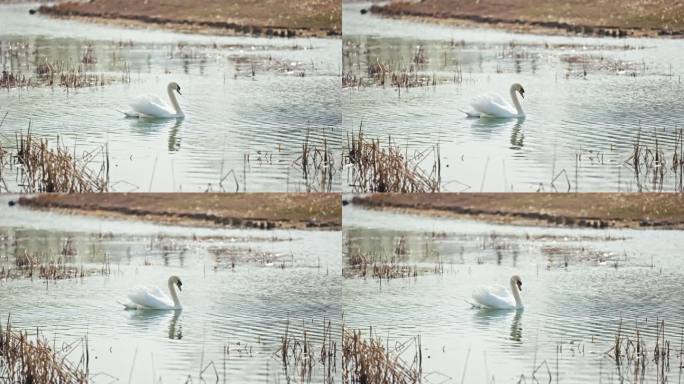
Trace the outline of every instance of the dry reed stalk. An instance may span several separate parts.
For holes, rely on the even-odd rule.
[[[293,166],[300,169],[302,173],[302,178],[306,187],[307,192],[331,192],[333,187],[333,180],[335,173],[335,167],[334,158],[332,150],[328,145],[327,139],[324,135],[322,145],[317,145],[310,143],[310,135],[308,129],[300,156],[293,161]]]
[[[368,340],[363,338],[361,330],[351,330],[343,327],[342,383],[351,384],[361,383],[368,384],[407,384],[420,382],[422,377],[422,349],[420,336],[414,337],[404,343],[396,343],[394,348],[391,352],[388,347],[370,328]],[[400,357],[408,354],[412,357],[409,362]],[[409,354],[413,346],[413,353]]]
[[[59,354],[45,337],[37,329],[35,335],[29,335],[28,331],[16,331],[12,328],[9,316],[5,328],[0,325],[0,381],[10,383],[57,383],[66,384],[87,383],[89,373],[88,369],[89,361],[87,337],[82,342],[62,346]],[[65,358],[81,347],[81,356],[78,365],[74,365]]]
[[[399,192],[403,193],[424,192],[439,192],[441,184],[441,165],[439,144],[435,145],[429,153],[418,153],[412,157],[408,157],[408,148],[404,151],[389,138],[386,146],[381,145],[380,139],[365,139],[361,126],[356,134],[352,131],[347,140],[346,163],[351,165],[351,185],[354,193],[373,192]],[[420,168],[421,161],[428,157],[433,154],[433,164],[429,173]]]
[[[332,330],[332,321],[324,319],[322,323],[323,329],[322,331],[323,337],[320,347],[316,346],[314,341],[308,336],[308,332],[303,322],[301,332],[297,334],[291,331],[289,321],[287,321],[284,334],[281,338],[281,345],[274,355],[281,360],[283,369],[288,379],[288,382],[293,381],[301,383],[308,383],[312,382],[314,373],[318,366],[322,365],[322,379],[324,383],[335,383],[337,378],[337,341]]]
[[[17,166],[17,184],[23,192],[31,193],[36,192],[60,192],[64,193],[87,192],[107,192],[109,185],[109,159],[108,146],[106,145],[92,151],[84,152],[79,157],[57,137],[55,145],[52,149],[47,138],[35,138],[29,128],[26,134],[21,133],[16,140],[17,148],[3,148],[0,142],[0,165],[12,167]],[[9,164],[3,160],[8,154],[16,162]],[[6,183],[0,171],[0,180],[6,188]]]
[[[632,153],[624,162],[633,169],[637,185],[638,191],[642,191],[648,187],[647,181],[651,180],[650,187],[651,191],[662,191],[665,175],[667,170],[665,153],[661,147],[657,133],[654,130],[654,146],[652,147],[642,141],[640,127],[637,136],[633,145],[633,149]],[[673,170],[677,169],[673,163]],[[677,156],[675,147],[675,154],[673,157]]]
[[[617,373],[621,381],[630,380],[641,383],[645,382],[647,375],[655,371],[657,383],[667,383],[670,369],[671,343],[665,337],[665,324],[664,320],[655,320],[656,329],[655,344],[652,348],[648,347],[645,339],[638,325],[636,327],[632,336],[625,334],[622,325],[621,319],[614,340],[613,346],[606,353],[615,363]],[[680,349],[679,353],[681,358],[682,351]],[[651,363],[655,364],[654,368]]]

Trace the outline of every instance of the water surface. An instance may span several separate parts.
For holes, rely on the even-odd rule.
[[[411,154],[428,150],[437,143],[441,146],[443,191],[534,191],[538,190],[607,191],[674,190],[679,188],[678,176],[671,168],[675,147],[681,153],[676,137],[682,127],[684,106],[681,102],[684,40],[678,39],[570,37],[512,33],[482,28],[461,28],[377,17],[371,14],[361,15],[360,10],[369,4],[344,4],[343,72],[363,81],[361,85],[352,84],[343,90],[343,126],[346,131],[358,130],[361,125],[366,134],[386,140],[390,136]],[[467,119],[462,111],[468,109],[472,99],[479,94],[496,93],[510,101],[509,86],[517,82],[525,87],[525,99],[521,102],[528,118],[517,120]],[[664,175],[653,181],[653,173],[641,172],[638,179],[627,161],[640,134],[640,143],[655,151],[655,140],[667,159]],[[423,85],[406,89],[373,81],[368,68],[379,63],[398,73],[406,71],[425,79]],[[431,166],[430,159],[422,161]]]
[[[670,365],[666,373],[668,382],[676,382],[683,375],[679,365],[684,318],[680,309],[684,303],[681,296],[684,262],[679,255],[683,244],[681,231],[570,229],[562,228],[522,227],[371,211],[352,206],[344,208],[343,304],[347,326],[368,330],[371,326],[390,345],[397,345],[417,335],[421,335],[423,350],[423,374],[429,382],[502,382],[518,382],[523,374],[529,383],[533,370],[546,360],[554,382],[573,383],[600,382],[661,382],[655,362],[649,357],[643,378],[634,380],[632,368],[619,370],[609,353],[619,326],[634,340],[637,327],[651,354],[654,348],[658,320],[665,320],[665,339],[670,341]],[[482,311],[470,308],[471,293],[479,284],[509,286],[508,279],[514,274],[520,275],[523,282],[522,298],[525,308],[521,311]],[[414,267],[420,270],[417,277],[382,280],[370,276],[360,277],[351,264],[351,256],[361,254],[376,262],[387,262]],[[548,371],[543,366],[535,377],[541,382],[548,382]]]
[[[293,377],[292,366],[288,375],[276,353],[289,323],[289,336],[301,340],[305,329],[311,345],[320,347],[324,337],[324,320],[333,321],[333,337],[339,338],[340,300],[340,231],[271,231],[178,227],[131,221],[110,220],[32,211],[6,205],[10,197],[6,196],[0,199],[0,270],[17,270],[16,262],[27,253],[41,263],[63,263],[89,272],[82,278],[47,281],[38,277],[0,280],[0,316],[4,323],[10,314],[14,328],[39,331],[58,344],[79,342],[87,336],[90,358],[89,368],[95,382],[142,381],[182,382],[199,380],[202,369],[204,380],[215,382],[217,374],[220,381],[259,382],[284,382]],[[117,302],[126,300],[127,292],[137,285],[159,286],[164,292],[169,275],[178,275],[184,282],[179,297],[184,307],[182,311],[127,311]],[[322,364],[314,363],[310,382],[322,382],[326,371]],[[79,359],[80,349],[69,358]]]
[[[341,110],[339,97],[340,39],[296,38],[292,39],[206,36],[175,33],[156,30],[128,29],[28,15],[29,5],[1,5],[0,12],[0,67],[6,71],[37,78],[36,68],[47,61],[68,68],[78,68],[105,78],[108,85],[67,90],[63,87],[35,87],[0,91],[0,119],[8,112],[0,132],[3,145],[14,146],[15,133],[26,132],[30,121],[33,134],[61,140],[79,153],[107,145],[109,150],[111,191],[280,191],[339,190],[339,182],[323,185],[318,180],[304,179],[298,160],[305,142],[322,150],[325,142],[329,151],[338,155],[341,144]],[[148,120],[126,119],[116,110],[127,110],[129,100],[141,94],[153,94],[167,101],[166,86],[172,80],[181,85],[180,104],[187,117],[182,120]],[[89,46],[96,62],[82,65],[84,53]]]

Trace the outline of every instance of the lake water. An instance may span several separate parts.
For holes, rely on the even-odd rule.
[[[63,347],[64,343],[78,343],[87,336],[90,360],[89,368],[95,382],[148,382],[181,383],[191,379],[195,382],[201,377],[208,382],[256,382],[321,382],[328,373],[320,361],[314,362],[310,380],[301,380],[294,365],[286,372],[277,353],[289,322],[289,337],[302,341],[304,329],[317,355],[324,339],[324,321],[332,321],[332,336],[339,347],[341,276],[341,233],[337,231],[271,231],[177,227],[132,221],[110,220],[42,212],[7,206],[10,196],[0,197],[0,269],[17,271],[16,260],[28,252],[35,260],[47,263],[65,259],[67,265],[93,272],[83,278],[47,281],[38,277],[0,280],[0,317],[4,326],[9,315],[14,327],[32,332],[38,329],[50,340]],[[179,275],[183,283],[179,297],[184,307],[182,311],[126,311],[117,301],[126,301],[127,292],[137,285],[159,286],[165,291],[169,275]],[[69,358],[78,359],[81,355],[78,348]],[[111,272],[102,274],[103,266],[108,266]]]
[[[298,161],[305,141],[322,151],[325,140],[328,150],[338,158],[341,146],[340,66],[341,43],[339,39],[298,38],[293,39],[207,36],[174,33],[157,30],[129,29],[54,19],[27,13],[33,5],[0,5],[0,69],[37,79],[36,68],[47,60],[69,68],[78,68],[88,46],[97,62],[81,66],[90,74],[104,75],[109,85],[66,90],[62,87],[36,87],[0,91],[0,119],[8,113],[0,131],[3,145],[13,147],[16,133],[26,132],[30,120],[32,133],[55,141],[57,136],[78,153],[95,150],[107,144],[109,149],[111,190],[118,191],[246,191],[276,191],[339,190],[339,171],[333,176],[335,183],[324,185],[310,175],[305,179]],[[166,85],[175,80],[181,87],[180,104],[186,115],[184,120],[150,120],[126,119],[117,110],[127,110],[129,100],[141,94],[154,94],[167,101]]]
[[[671,169],[677,134],[681,131],[684,105],[681,101],[684,41],[680,39],[570,37],[512,33],[496,30],[456,27],[384,18],[359,12],[370,4],[343,4],[343,72],[363,83],[359,86],[353,82],[343,89],[343,126],[347,133],[362,126],[366,136],[382,138],[385,144],[389,136],[410,155],[430,151],[434,145],[441,144],[443,191],[533,191],[542,190],[603,191],[674,190],[679,188],[679,176]],[[525,98],[521,101],[528,118],[521,120],[468,119],[461,110],[468,110],[472,99],[479,94],[496,93],[510,101],[509,86],[517,82],[524,86]],[[655,151],[655,140],[666,159],[663,175],[653,180],[654,167],[641,171],[638,180],[633,168],[624,162],[630,158],[640,131],[641,145]],[[428,85],[402,89],[375,81],[368,68],[379,63],[397,72],[411,69],[420,76],[429,78]],[[423,164],[432,165],[431,159],[424,159]],[[351,190],[346,181],[344,189]]]
[[[343,304],[347,326],[367,330],[371,327],[392,348],[420,334],[423,348],[423,380],[433,383],[490,382],[505,383],[518,382],[523,374],[527,383],[531,382],[533,370],[545,361],[550,370],[543,366],[535,373],[538,382],[548,382],[549,371],[554,382],[573,383],[600,382],[604,383],[635,382],[643,383],[678,382],[682,379],[681,358],[684,317],[681,310],[684,300],[681,295],[684,262],[680,256],[684,238],[681,231],[573,229],[512,226],[366,210],[355,206],[344,207]],[[524,281],[521,295],[525,308],[521,311],[485,311],[473,309],[467,302],[476,286],[498,284],[508,287],[508,279],[515,273]],[[371,261],[394,260],[396,264],[418,267],[417,277],[382,280],[369,276],[361,278],[349,261],[354,254],[365,254]],[[622,321],[622,334],[634,341],[637,328],[649,354],[642,371],[635,375],[633,365],[619,368],[609,354]],[[665,320],[665,339],[670,342],[670,358],[664,381],[653,357],[658,320]],[[404,351],[402,358],[411,361]],[[442,272],[433,272],[440,265]]]

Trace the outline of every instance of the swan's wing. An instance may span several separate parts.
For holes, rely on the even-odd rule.
[[[487,287],[491,293],[499,297],[505,297],[511,294],[509,292],[504,286],[496,284],[498,285],[491,285]]]
[[[132,304],[138,308],[135,309],[160,309],[173,308],[174,305],[171,299],[163,292],[158,287],[150,288],[142,286],[137,286],[128,296],[128,297]]]
[[[516,110],[500,96],[495,94],[487,94],[485,95],[481,95],[475,98],[471,103],[472,110],[479,112],[480,116],[503,117],[509,117],[517,114]]]
[[[137,113],[145,116],[158,117],[168,117],[176,115],[174,110],[165,103],[158,97],[153,95],[142,95],[144,96],[139,96],[132,100],[129,105]]]
[[[480,286],[473,292],[472,297],[475,302],[480,306],[486,308],[497,308],[502,309],[515,307],[515,301],[509,291],[502,286],[498,285],[493,286]]]

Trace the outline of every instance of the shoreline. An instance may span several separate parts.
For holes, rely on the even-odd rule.
[[[181,194],[165,193],[138,194],[134,193],[111,193],[105,194],[88,193],[84,194],[43,194],[27,197],[23,196],[11,202],[30,209],[82,215],[93,217],[149,221],[161,224],[188,226],[269,229],[296,229],[341,230],[341,216],[340,195],[333,193],[305,194],[293,193],[282,194],[262,193],[239,194],[229,193],[185,193]]]
[[[572,194],[550,193],[516,193],[512,194],[482,193],[461,194],[456,193],[407,195],[391,194],[353,197],[350,203],[366,208],[429,216],[481,221],[490,223],[523,226],[552,226],[574,228],[587,228],[606,229],[613,228],[642,229],[646,228],[669,229],[684,229],[684,197],[678,194],[658,193],[641,194],[637,193],[592,193]]]
[[[43,16],[54,18],[130,28],[145,29],[149,28],[184,33],[189,33],[205,35],[226,36],[280,37],[284,38],[311,37],[321,38],[330,37],[335,38],[341,36],[341,27],[321,28],[309,26],[289,26],[252,23],[243,23],[228,21],[216,21],[200,19],[195,20],[137,14],[121,14],[105,12],[95,12],[78,9],[73,3],[63,3],[54,5],[42,5],[36,9],[37,13]]]
[[[565,22],[534,20],[526,20],[519,18],[512,19],[471,14],[452,14],[447,11],[430,13],[406,9],[407,3],[400,2],[382,6],[373,5],[366,10],[377,16],[400,20],[468,28],[481,28],[506,31],[516,33],[534,34],[558,36],[604,37],[623,38],[628,37],[639,38],[643,37],[658,38],[668,37],[673,38],[684,38],[684,30],[671,30],[660,28],[627,27],[625,26],[577,24]]]

